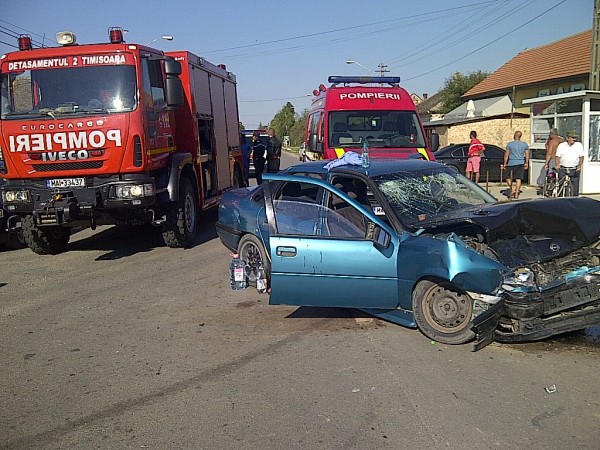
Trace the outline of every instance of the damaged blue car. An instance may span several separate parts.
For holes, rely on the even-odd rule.
[[[270,304],[356,308],[383,319],[409,327],[416,327],[430,339],[447,344],[461,344],[474,341],[473,350],[478,350],[493,341],[512,342],[535,340],[600,323],[600,202],[587,198],[548,199],[501,202],[451,168],[438,163],[420,160],[373,160],[367,168],[357,165],[339,165],[334,167],[326,161],[299,164],[277,174],[265,174],[266,182],[257,187],[234,190],[224,195],[220,204],[217,231],[222,243],[246,261],[250,280],[255,279],[258,266],[265,267],[270,287]]]

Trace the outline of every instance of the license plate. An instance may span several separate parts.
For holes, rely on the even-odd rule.
[[[47,184],[48,188],[59,188],[80,187],[85,187],[85,178],[68,178],[66,179],[55,179],[47,180]]]

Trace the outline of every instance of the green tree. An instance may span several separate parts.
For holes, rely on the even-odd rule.
[[[289,102],[287,102],[280,111],[276,113],[272,120],[270,125],[275,131],[277,136],[281,138],[286,135],[289,136],[292,129],[295,124],[296,120],[295,110],[293,105]]]
[[[301,114],[297,115],[295,122],[293,126],[290,131],[290,141],[291,145],[297,147],[303,142],[304,142],[306,126],[308,119],[309,113],[309,109],[304,109]]]
[[[445,114],[456,108],[462,104],[461,96],[488,76],[490,72],[484,72],[480,70],[475,72],[471,72],[465,75],[459,72],[455,72],[444,81],[444,86],[440,92],[441,96],[441,100],[443,107],[441,112]]]

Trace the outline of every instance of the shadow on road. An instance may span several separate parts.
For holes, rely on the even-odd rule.
[[[151,251],[156,248],[167,247],[162,238],[160,227],[148,225],[141,226],[114,226],[100,230],[91,235],[75,240],[77,233],[72,236],[72,240],[69,244],[67,251],[105,251],[108,252],[96,258],[96,260],[114,260],[140,253]],[[217,237],[215,225],[217,218],[217,210],[202,213],[199,218],[198,232],[192,248],[207,242]]]
[[[350,308],[320,307],[311,307],[301,306],[285,318],[373,318],[375,317],[361,311]]]

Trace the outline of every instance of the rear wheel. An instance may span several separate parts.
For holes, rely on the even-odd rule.
[[[198,198],[192,182],[189,177],[183,177],[180,182],[178,201],[169,205],[166,210],[166,220],[163,226],[162,236],[164,241],[167,246],[174,248],[182,247],[186,248],[191,246],[195,240],[198,222],[197,218],[198,212]]]
[[[266,252],[265,248],[259,239],[255,235],[247,234],[243,236],[238,245],[238,252],[240,259],[246,262],[248,273],[249,284],[255,287],[256,283],[258,264],[260,260],[262,262],[268,282],[270,286],[270,272],[271,268],[270,261]]]
[[[552,179],[546,179],[543,189],[543,195],[546,197],[551,197],[555,195],[556,180]]]
[[[473,339],[475,335],[471,328],[473,309],[473,302],[468,294],[457,289],[449,282],[442,281],[436,282],[425,280],[418,283],[413,293],[413,311],[417,325],[424,335],[433,340],[446,344],[463,344]]]
[[[29,248],[36,253],[41,255],[45,255],[49,254],[54,255],[64,252],[68,244],[70,237],[70,229],[65,227],[55,226],[48,226],[40,227],[36,225],[33,216],[26,216],[22,222],[23,237]]]
[[[564,181],[563,194],[564,197],[569,197],[573,195],[573,190],[572,181],[569,179]]]

